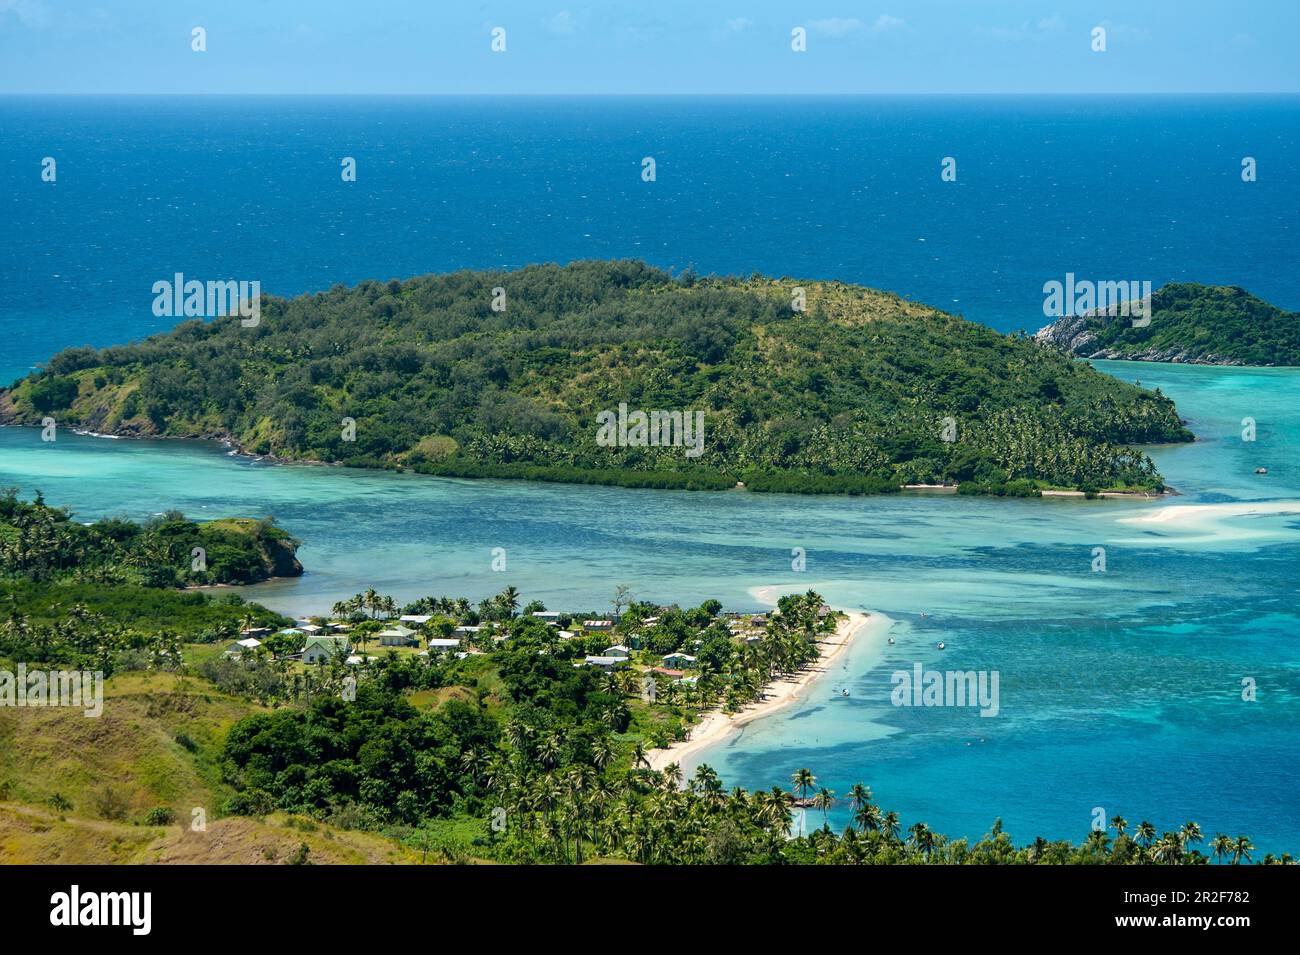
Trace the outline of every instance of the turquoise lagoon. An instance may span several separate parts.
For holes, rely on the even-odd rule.
[[[1300,554],[1300,370],[1200,368],[1099,361],[1111,374],[1162,389],[1175,399],[1200,441],[1152,451],[1179,496],[1156,501],[990,500],[950,497],[839,498],[652,491],[434,478],[255,462],[205,443],[113,440],[65,434],[45,445],[33,429],[0,429],[0,484],[35,489],[87,519],[110,514],[140,518],[169,507],[196,517],[269,513],[301,538],[305,577],[246,588],[247,596],[289,613],[325,612],[335,600],[371,586],[405,600],[429,593],[483,597],[511,584],[554,607],[600,609],[621,582],[643,598],[687,604],[715,596],[734,609],[756,608],[755,587],[816,588],[838,606],[870,609],[892,618],[894,645],[857,644],[796,704],[746,727],[700,755],[733,786],[787,785],[791,771],[805,765],[837,794],[861,780],[908,825],[920,819],[950,835],[978,838],[999,816],[1016,840],[1086,835],[1094,808],[1171,828],[1193,818],[1208,833],[1249,834],[1262,852],[1300,849],[1300,649],[1296,592]],[[984,719],[975,708],[897,708],[890,704],[891,673],[917,663],[943,670],[996,670],[1000,676],[1000,714]],[[1204,507],[1169,521],[1142,521],[1166,508]],[[793,547],[807,549],[807,571],[791,571]],[[1106,548],[1107,572],[1092,572],[1094,547]],[[494,547],[506,548],[506,572],[491,570]],[[1257,701],[1242,701],[1241,680],[1258,685]],[[1256,441],[1240,438],[1245,416],[1256,421]],[[834,826],[848,819],[842,805],[829,813]]]

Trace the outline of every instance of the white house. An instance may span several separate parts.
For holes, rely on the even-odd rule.
[[[603,652],[604,656],[629,658],[632,651],[628,647],[620,644],[606,648]]]
[[[225,655],[229,657],[234,657],[239,656],[246,652],[250,653],[256,651],[262,644],[260,640],[249,637],[230,644],[225,651]]]
[[[309,636],[313,636],[323,633],[325,628],[320,626],[308,623],[300,624],[295,628]]]
[[[302,652],[301,658],[304,663],[311,663],[326,662],[337,653],[341,652],[350,654],[351,646],[347,638],[342,636],[317,636],[308,638]]]
[[[455,628],[452,632],[467,637],[477,635],[482,628],[479,626],[462,625]]]
[[[696,661],[697,657],[680,652],[675,652],[663,656],[663,660],[666,665],[693,665]]]
[[[611,656],[600,656],[590,655],[585,658],[585,664],[599,668],[603,670],[612,670],[621,666],[625,665],[629,662],[627,657]]]
[[[397,647],[402,646],[409,646],[415,643],[415,631],[399,624],[378,633],[381,646]]]
[[[535,611],[530,615],[545,622],[558,622],[561,615],[559,612],[549,611]]]
[[[413,624],[417,626],[425,624],[432,619],[432,615],[400,615],[399,622],[406,624]]]
[[[428,650],[442,652],[459,649],[461,645],[461,641],[456,639],[433,638],[428,641]]]

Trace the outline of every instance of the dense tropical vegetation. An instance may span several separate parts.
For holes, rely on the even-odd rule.
[[[572,863],[605,858],[652,864],[1184,864],[1291,861],[1288,856],[1255,858],[1250,839],[1219,834],[1208,840],[1194,822],[1163,833],[1146,821],[1133,829],[1119,816],[1078,844],[1040,839],[1018,846],[996,821],[982,840],[951,839],[880,806],[864,784],[835,794],[804,767],[792,773],[789,784],[761,791],[727,790],[713,769],[701,765],[687,781],[674,763],[652,771],[649,750],[681,738],[705,710],[719,706],[733,711],[759,698],[769,680],[806,668],[818,655],[818,642],[838,621],[815,592],[785,596],[767,616],[725,614],[716,600],[691,608],[653,605],[620,588],[613,602],[615,631],[586,632],[581,623],[600,611],[535,616],[546,608],[509,588],[476,604],[462,598],[428,597],[399,608],[391,598],[370,589],[332,608],[355,627],[382,623],[398,612],[422,615],[421,635],[467,632],[461,653],[421,654],[395,651],[305,665],[293,659],[293,646],[270,639],[248,655],[209,653],[159,626],[129,633],[79,609],[64,616],[46,639],[12,618],[0,627],[0,657],[106,669],[120,680],[171,674],[179,681],[150,701],[146,714],[183,714],[217,701],[238,717],[198,739],[177,730],[171,759],[193,760],[224,794],[214,818],[290,826],[296,832],[360,833],[406,847],[426,862]],[[97,790],[69,799],[58,789],[48,799],[55,813],[94,811],[105,820],[121,819],[129,809],[117,785],[110,798]],[[637,644],[626,667],[607,672],[584,663],[613,639]],[[172,826],[189,811],[186,805],[156,805],[141,817],[148,826]],[[659,664],[690,650],[690,678]],[[5,792],[50,788],[14,779],[9,768]],[[131,759],[130,772],[148,771]]]
[[[1159,489],[1161,476],[1134,444],[1191,440],[1169,399],[1106,376],[1052,351],[886,293],[834,282],[673,276],[640,263],[621,260],[369,282],[290,300],[265,297],[258,327],[242,327],[238,318],[185,322],[169,333],[127,346],[68,349],[0,396],[0,422],[37,424],[45,417],[110,433],[222,437],[251,453],[362,466],[410,468],[434,474],[716,489],[742,482],[751,490],[874,493],[916,483],[957,482],[996,492],[1031,493],[1042,487]],[[602,446],[596,416],[622,404],[632,410],[704,413],[703,453],[689,458],[682,447]]]
[[[272,575],[302,573],[294,554],[297,541],[269,520],[228,519],[195,524],[176,512],[168,512],[141,524],[116,518],[85,524],[73,520],[67,509],[48,506],[38,491],[32,501],[23,501],[13,488],[0,490],[0,658],[113,671],[121,667],[179,662],[181,640],[214,640],[235,635],[241,627],[256,625],[279,626],[289,623],[283,617],[231,594],[216,598],[205,592],[176,590],[183,585],[256,582]]]
[[[657,772],[646,768],[647,710],[687,711],[753,697],[770,677],[804,665],[827,623],[817,593],[784,597],[759,641],[745,644],[716,631],[709,649],[699,648],[700,681],[685,694],[656,693],[647,704],[640,673],[605,673],[571,665],[595,644],[557,639],[554,629],[510,609],[518,594],[508,591],[473,608],[467,602],[433,597],[420,602],[434,626],[463,614],[502,625],[477,639],[487,652],[452,662],[428,662],[422,686],[460,686],[469,691],[429,711],[412,704],[412,664],[390,657],[368,670],[353,703],[322,694],[307,706],[251,715],[232,727],[222,752],[228,778],[237,790],[224,811],[251,815],[285,811],[347,826],[384,830],[442,860],[490,859],[518,863],[578,863],[598,857],[653,864],[1188,864],[1253,861],[1250,839],[1219,834],[1207,844],[1195,822],[1161,834],[1147,821],[1132,831],[1121,816],[1077,845],[1041,839],[1017,847],[998,821],[979,842],[946,838],[919,821],[905,828],[898,814],[879,806],[868,787],[855,784],[839,798],[805,768],[792,774],[789,788],[727,791],[715,772],[704,764],[686,781],[675,764]],[[696,643],[718,625],[716,601],[686,611],[633,602],[619,618],[621,631],[641,633],[643,651],[650,659]],[[828,816],[833,808],[848,811],[842,832],[833,831]]]
[[[0,578],[19,578],[36,582],[63,579],[102,584],[138,584],[155,587],[252,583],[278,576],[296,576],[303,571],[294,554],[298,543],[271,520],[225,519],[199,523],[187,520],[181,512],[169,511],[140,524],[114,517],[87,524],[72,520],[69,510],[47,506],[39,492],[31,502],[20,500],[17,488],[0,489]]]
[[[1300,365],[1300,313],[1284,311],[1235,286],[1207,286],[1190,282],[1165,285],[1152,294],[1150,321],[1146,324],[1115,314],[1098,314],[1065,318],[1041,330],[1036,337],[1080,357],[1234,365]]]

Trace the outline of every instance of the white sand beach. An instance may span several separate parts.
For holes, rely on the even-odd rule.
[[[1180,528],[1203,528],[1223,518],[1300,514],[1300,502],[1265,501],[1261,502],[1239,502],[1204,504],[1172,505],[1138,515],[1118,519],[1119,523],[1134,524],[1154,524]]]
[[[690,729],[688,738],[663,749],[650,750],[646,755],[651,768],[658,771],[673,763],[683,764],[687,758],[714,744],[750,722],[770,715],[800,698],[805,690],[830,669],[831,665],[855,640],[870,636],[883,640],[893,621],[879,614],[840,610],[847,616],[820,645],[821,654],[816,662],[801,672],[773,682],[765,688],[762,699],[748,705],[739,712],[729,716],[718,709],[708,712],[699,723]],[[764,587],[751,591],[764,602],[775,604],[775,598],[782,588]]]
[[[1142,531],[1143,537],[1131,540],[1120,539],[1113,542],[1122,544],[1161,545],[1180,547],[1189,545],[1238,546],[1254,546],[1269,540],[1294,540],[1297,536],[1293,518],[1300,515],[1300,501],[1262,501],[1258,502],[1231,502],[1166,506],[1143,513],[1118,517],[1117,522]]]

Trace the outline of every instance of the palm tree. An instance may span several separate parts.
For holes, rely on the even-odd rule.
[[[602,735],[594,740],[591,746],[592,762],[597,770],[603,770],[613,761],[615,754],[613,747],[608,736]]]
[[[1183,843],[1179,835],[1166,832],[1154,847],[1153,854],[1156,861],[1166,864],[1176,864],[1182,861],[1183,855]]]
[[[823,786],[813,798],[813,807],[823,810],[824,827],[829,833],[828,816],[828,810],[835,801],[833,792]]]
[[[884,817],[879,806],[871,803],[864,803],[853,813],[853,824],[863,832],[878,832],[884,827]],[[895,815],[895,828],[897,823]]]
[[[1248,837],[1244,836],[1238,836],[1233,846],[1233,853],[1232,864],[1235,865],[1239,864],[1242,857],[1251,862],[1250,852],[1255,848],[1250,842]]]
[[[884,816],[880,827],[890,841],[897,842],[900,834],[900,823],[898,814],[894,811],[887,811]]]
[[[1128,823],[1123,817],[1117,814],[1110,821],[1110,827],[1116,830],[1117,836],[1123,836],[1128,827]]]
[[[799,791],[799,798],[802,805],[800,809],[806,808],[808,791],[816,785],[816,778],[808,768],[800,768],[791,777],[794,788]],[[803,836],[805,815],[802,810],[799,817],[800,827],[800,836]]]
[[[513,586],[508,586],[495,598],[495,601],[501,609],[505,612],[507,619],[513,618],[519,606],[519,591]]]
[[[856,783],[851,786],[848,794],[851,801],[852,808],[855,813],[859,812],[872,800],[872,795],[869,788],[860,783]]]
[[[546,769],[554,769],[559,762],[563,751],[563,741],[559,732],[548,732],[538,742],[536,753],[538,759]]]
[[[934,848],[934,834],[924,822],[918,822],[909,829],[909,841],[915,850],[924,854],[928,859]]]
[[[1153,824],[1144,820],[1138,826],[1136,831],[1138,840],[1144,847],[1150,847],[1157,833]]]
[[[1107,852],[1109,839],[1104,830],[1091,829],[1087,838],[1085,844],[1090,851],[1099,855],[1103,855]]]
[[[1203,841],[1203,834],[1198,824],[1191,820],[1183,825],[1179,832],[1179,837],[1184,847]]]
[[[691,788],[694,792],[701,793],[711,792],[721,788],[721,782],[717,773],[708,765],[702,763],[697,767],[691,783]]]
[[[1217,860],[1222,864],[1224,857],[1233,852],[1234,843],[1232,839],[1223,833],[1217,833],[1211,842],[1210,846]]]
[[[791,823],[790,812],[793,796],[778,787],[773,787],[769,792],[756,794],[761,801],[760,816],[772,835],[778,835],[783,838],[788,835]]]
[[[634,768],[644,767],[648,769],[650,765],[643,742],[638,741],[634,746],[632,751],[633,763]]]
[[[808,791],[814,787],[816,783],[816,778],[808,768],[802,768],[797,770],[791,777],[794,788],[798,790],[800,799],[806,799]]]

